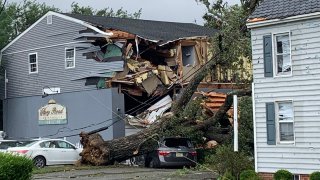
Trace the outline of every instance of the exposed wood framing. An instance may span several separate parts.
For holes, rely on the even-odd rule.
[[[135,35],[134,34],[130,34],[130,33],[119,30],[108,29],[108,30],[105,31],[107,32],[111,32],[114,34],[110,37],[108,38],[112,39],[134,39],[135,37]]]

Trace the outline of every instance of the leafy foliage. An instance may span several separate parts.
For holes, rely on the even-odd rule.
[[[244,170],[246,171],[242,171],[240,175],[240,180],[258,180],[260,179],[257,173],[253,170]]]
[[[80,6],[78,3],[74,2],[71,5],[71,9],[72,9],[71,13],[74,14],[93,15],[103,16],[110,17],[115,17],[128,18],[139,19],[141,14],[142,9],[139,9],[139,11],[132,14],[128,13],[125,9],[124,11],[123,8],[121,8],[116,11],[109,7],[98,10],[96,10],[89,6]]]
[[[310,175],[310,180],[320,180],[320,172],[318,171],[314,172]]]
[[[32,160],[27,158],[23,156],[18,156],[5,153],[0,153],[0,179],[7,179],[22,180],[26,180],[31,179],[32,175],[33,164]]]
[[[11,41],[22,32],[25,30],[35,22],[41,17],[49,11],[60,11],[57,8],[45,5],[44,3],[38,3],[33,0],[24,0],[22,3],[18,4],[17,3],[13,3],[6,5],[4,9],[0,15],[0,49],[2,49],[7,43]],[[0,0],[0,4],[2,4],[1,0]]]
[[[253,167],[253,163],[247,155],[243,152],[242,151],[238,152],[234,152],[232,146],[228,145],[222,145],[216,148],[216,154],[211,155],[206,158],[206,163],[210,165],[219,172],[220,175],[224,174],[229,171],[234,177],[239,177],[240,172],[247,169],[252,169]]]
[[[274,180],[292,180],[293,176],[293,174],[287,170],[281,169],[283,170],[278,170],[274,175]]]
[[[185,123],[190,119],[195,121],[198,120],[202,120],[207,117],[202,115],[202,109],[200,103],[202,102],[201,99],[198,99],[190,101],[183,111],[179,112],[180,113],[169,120],[167,128],[163,130],[163,135],[166,136],[176,136],[178,135],[182,137],[186,137],[190,138],[193,142],[195,146],[202,145],[204,142],[203,137],[203,133],[202,131],[198,131],[189,124],[183,124]]]
[[[226,171],[222,176],[217,179],[220,180],[236,180],[235,175],[234,177],[230,171]]]
[[[252,102],[252,98],[250,97],[241,97],[239,101],[239,128],[238,126],[239,132],[239,148],[248,155],[253,157],[254,153],[254,146],[253,127],[253,121]]]
[[[241,0],[241,5],[237,5],[239,4],[229,6],[226,0],[217,0],[213,1],[205,0],[195,0],[202,3],[206,6],[207,10],[203,17],[205,20],[205,25],[216,29],[220,31],[212,40],[212,54],[216,54],[220,53],[218,64],[221,69],[223,74],[231,69],[232,71],[233,82],[237,82],[246,83],[251,81],[251,73],[246,65],[251,63],[251,46],[250,33],[246,26],[246,21],[248,17],[259,3],[262,0]]]

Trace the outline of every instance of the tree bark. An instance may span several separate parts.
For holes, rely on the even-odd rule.
[[[190,99],[193,95],[201,81],[207,76],[208,72],[210,72],[214,69],[216,65],[216,61],[215,60],[218,55],[217,56],[208,61],[208,63],[198,70],[196,75],[192,78],[188,85],[184,90],[182,95],[179,100],[175,103],[174,103],[171,111],[175,114],[176,114],[185,107],[190,100]]]

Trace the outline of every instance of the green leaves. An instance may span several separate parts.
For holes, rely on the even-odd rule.
[[[11,180],[9,179],[20,180],[27,180],[31,179],[32,175],[33,165],[33,161],[30,159],[24,156],[13,155],[8,153],[0,153],[0,179],[4,179]]]
[[[111,8],[109,8],[109,7],[98,10],[96,10],[89,6],[81,6],[77,3],[73,2],[71,5],[71,13],[74,14],[93,15],[103,16],[108,17],[115,17],[128,18],[139,19],[141,14],[142,9],[139,10],[139,11],[132,14],[127,12],[126,10],[123,10],[123,8],[121,8],[116,11],[115,11]]]
[[[246,21],[248,17],[251,12],[250,8],[255,7],[260,0],[242,0],[241,6],[237,4],[235,5],[229,6],[227,2],[223,0],[217,0],[211,3],[206,0],[200,0],[197,2],[201,2],[207,7],[207,11],[203,17],[205,20],[205,26],[211,27],[219,30],[219,32],[216,36],[212,38],[212,49],[213,54],[221,53],[220,57],[218,61],[219,67],[222,71],[221,74],[228,74],[232,77],[232,81],[238,83],[238,82],[251,81],[251,66],[250,68],[251,60],[251,46],[250,33],[246,26]]]
[[[19,4],[15,3],[11,3],[6,5],[3,11],[0,15],[0,49],[2,49],[5,45],[11,41],[22,32],[25,30],[35,22],[41,17],[49,11],[60,11],[59,9],[54,7],[48,6],[43,3],[38,3],[34,1],[28,0],[24,0],[23,2]]]

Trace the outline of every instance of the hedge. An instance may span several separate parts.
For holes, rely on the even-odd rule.
[[[320,180],[320,172],[318,171],[314,172],[310,175],[310,180]]]
[[[283,170],[278,170],[274,175],[274,180],[292,180],[293,178],[293,174],[287,170],[285,170],[281,169]]]
[[[32,160],[23,156],[14,155],[6,153],[0,153],[0,179],[11,180],[27,180],[31,179],[32,176],[33,162]]]
[[[240,180],[258,180],[260,179],[257,173],[253,170],[244,170],[246,171],[242,171],[240,175]]]

